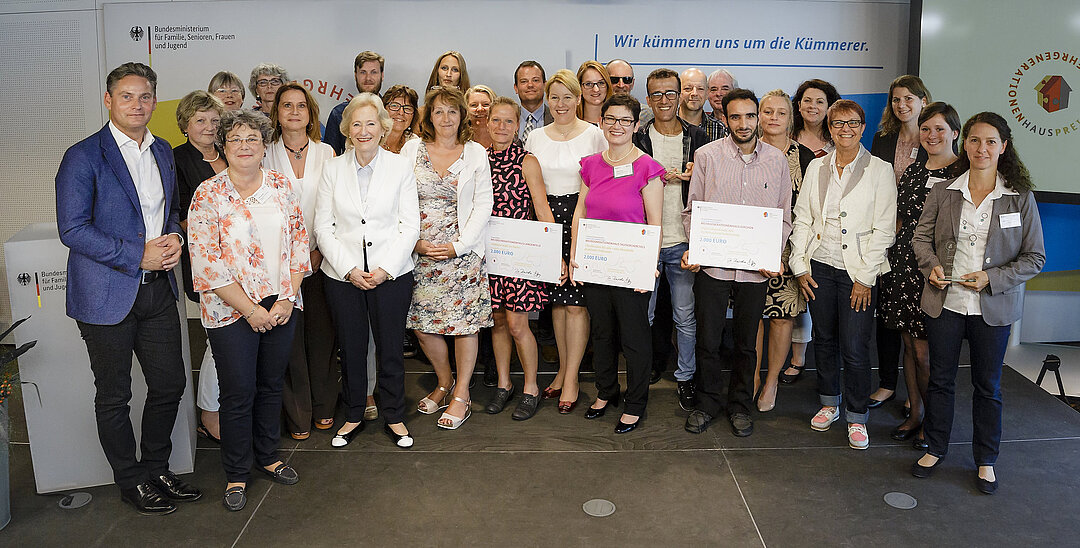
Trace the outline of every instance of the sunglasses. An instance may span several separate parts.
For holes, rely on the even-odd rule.
[[[631,76],[616,77],[612,76],[611,80],[613,84],[620,83],[620,82],[624,84],[629,85],[633,83],[635,77]]]

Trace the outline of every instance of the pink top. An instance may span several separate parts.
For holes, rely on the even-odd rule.
[[[626,170],[632,165],[632,173],[615,178],[615,169],[603,157],[603,153],[599,153],[580,159],[582,181],[589,190],[585,200],[585,217],[591,219],[608,220],[643,224],[646,222],[643,198],[641,192],[649,180],[662,176],[666,170],[662,165],[646,154],[642,154],[631,164],[619,167]]]

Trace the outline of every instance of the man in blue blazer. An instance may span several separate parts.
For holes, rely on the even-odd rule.
[[[183,240],[180,233],[175,166],[170,144],[154,136],[145,128],[156,105],[156,73],[142,63],[125,63],[108,74],[104,99],[110,120],[100,131],[67,149],[56,176],[57,221],[61,241],[69,248],[66,313],[76,320],[88,351],[96,387],[95,410],[99,439],[124,500],[144,514],[166,514],[176,509],[172,501],[197,500],[202,494],[169,471],[171,436],[187,373],[181,355],[181,331],[176,306],[178,289],[171,269],[178,263]],[[137,458],[129,405],[133,351],[138,358],[148,387],[142,422],[141,463]]]

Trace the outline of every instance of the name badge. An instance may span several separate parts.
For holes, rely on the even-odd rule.
[[[249,198],[256,203],[263,203],[272,197],[273,192],[268,186],[264,185]]]
[[[912,159],[916,159],[918,155],[918,148],[916,147],[911,150],[910,154],[910,158]]]
[[[1006,228],[1021,227],[1021,217],[1019,212],[1014,212],[1012,213],[1004,213],[999,216],[999,224],[1002,229]]]
[[[448,169],[448,172],[456,174],[460,173],[464,168],[464,161],[460,158],[452,164]]]
[[[928,179],[925,185],[925,188],[932,188],[936,183],[945,181],[945,179],[931,176]]]
[[[620,178],[632,175],[633,173],[633,163],[616,166],[614,166],[614,178]]]

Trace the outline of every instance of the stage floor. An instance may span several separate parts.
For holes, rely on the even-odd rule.
[[[560,416],[550,401],[528,422],[511,421],[512,406],[494,417],[482,411],[493,390],[476,383],[473,415],[458,432],[436,429],[435,417],[410,413],[407,423],[417,441],[410,452],[393,448],[376,421],[343,450],[330,447],[331,432],[314,431],[304,443],[283,439],[282,457],[297,469],[302,481],[294,487],[271,484],[263,474],[252,475],[247,508],[235,514],[220,505],[225,482],[217,447],[200,439],[195,472],[184,478],[204,490],[204,498],[163,517],[142,517],[122,503],[114,486],[85,489],[95,497],[88,506],[73,511],[59,508],[60,495],[36,495],[20,401],[13,400],[11,469],[13,520],[0,534],[0,543],[11,546],[126,546],[195,544],[201,546],[494,546],[702,546],[905,546],[1062,545],[1080,542],[1080,522],[1074,516],[1080,497],[1080,415],[1009,367],[1004,373],[1004,436],[997,471],[1000,487],[995,497],[977,493],[971,451],[969,370],[961,367],[955,427],[950,454],[931,479],[914,479],[907,470],[920,453],[887,435],[901,420],[902,395],[871,414],[868,451],[848,449],[842,421],[825,434],[810,430],[808,420],[818,407],[813,372],[792,386],[781,386],[775,411],[755,414],[755,433],[749,438],[735,438],[722,418],[701,435],[686,434],[670,374],[651,388],[648,414],[639,430],[620,437],[612,433],[618,412],[590,422],[581,415],[595,393],[590,375],[582,380],[583,403],[569,416]],[[426,365],[408,360],[407,401],[414,402],[435,384]],[[589,517],[581,504],[596,497],[614,502],[617,510],[610,517]],[[918,500],[915,509],[899,511],[882,500],[888,492],[906,493]]]

